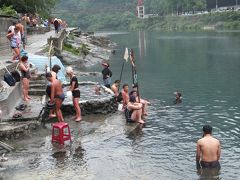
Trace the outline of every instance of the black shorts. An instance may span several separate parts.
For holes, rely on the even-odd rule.
[[[219,161],[215,161],[211,162],[200,161],[200,164],[202,168],[219,168],[220,170],[221,167]]]
[[[73,90],[72,93],[72,97],[75,98],[80,98],[80,90]]]

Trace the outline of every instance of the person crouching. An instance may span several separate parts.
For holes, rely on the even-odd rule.
[[[137,103],[136,101],[136,97],[134,96],[130,96],[129,99],[129,101],[125,110],[125,115],[127,123],[128,122],[136,122],[142,124],[146,123],[142,120],[141,116],[142,118],[142,105],[141,103]]]
[[[49,73],[46,73],[46,78],[50,83],[51,81],[51,88],[50,103],[53,104],[55,103],[56,113],[57,117],[59,122],[63,122],[64,121],[62,113],[60,107],[61,109],[62,104],[63,100],[64,102],[65,96],[63,92],[62,85],[61,81],[53,78],[51,72],[47,72]]]

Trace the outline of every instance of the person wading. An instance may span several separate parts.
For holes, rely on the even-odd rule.
[[[67,68],[66,66],[66,72],[70,79],[70,85],[69,89],[72,93],[72,97],[73,103],[76,113],[75,121],[78,122],[82,120],[81,114],[81,110],[79,106],[80,95],[80,91],[78,87],[78,80],[76,76],[74,74],[72,67],[68,66]]]
[[[221,153],[221,149],[219,140],[215,139],[217,138],[212,137],[212,127],[209,125],[204,125],[203,128],[203,137],[197,141],[196,160],[197,169],[202,168],[216,168],[220,169],[220,165],[219,161]]]

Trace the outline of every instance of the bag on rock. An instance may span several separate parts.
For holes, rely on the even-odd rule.
[[[14,86],[16,82],[12,75],[8,72],[5,72],[4,77],[4,81],[7,82],[8,85],[10,86]]]
[[[11,74],[12,75],[16,82],[20,82],[20,78],[21,80],[20,76],[21,77],[19,72],[16,70],[14,71],[12,71]]]

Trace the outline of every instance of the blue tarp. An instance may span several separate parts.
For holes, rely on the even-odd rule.
[[[50,61],[48,57],[36,55],[30,55],[29,53],[28,58],[29,63],[31,63],[37,68],[39,72],[45,72],[45,66],[48,65],[46,66],[50,67]],[[59,59],[55,56],[53,56],[52,58],[51,56],[52,66],[56,64],[60,66],[61,68],[61,69],[58,73],[57,75],[58,79],[62,82],[66,82],[65,72],[65,68],[60,60],[61,59]]]

